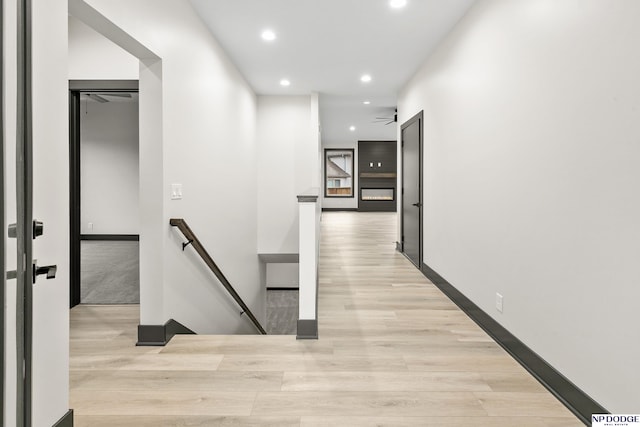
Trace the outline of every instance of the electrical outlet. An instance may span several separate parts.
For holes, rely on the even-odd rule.
[[[496,293],[496,298],[495,305],[496,303],[496,308],[501,314],[503,311],[503,297],[500,293]]]
[[[171,199],[173,200],[177,200],[182,199],[182,184],[171,184]]]

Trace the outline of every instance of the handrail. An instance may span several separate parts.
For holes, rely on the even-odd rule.
[[[183,251],[187,245],[191,244],[196,251],[225,288],[243,310],[242,314],[247,314],[261,334],[268,334],[239,295],[211,257],[204,248],[193,232],[183,218],[172,218],[170,221],[170,225],[178,228],[183,234],[187,238],[188,242],[183,244]]]

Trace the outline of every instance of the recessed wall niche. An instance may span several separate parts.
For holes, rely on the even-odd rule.
[[[395,212],[397,204],[397,141],[358,141],[358,169],[359,173],[358,188],[358,211],[366,211]]]

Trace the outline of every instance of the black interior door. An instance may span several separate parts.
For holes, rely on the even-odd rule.
[[[402,244],[402,248],[404,255],[420,269],[422,261],[422,142],[422,111],[401,126],[402,160]]]

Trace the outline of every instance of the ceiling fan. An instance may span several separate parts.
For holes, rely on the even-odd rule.
[[[130,93],[118,93],[105,92],[101,93],[85,93],[86,97],[90,99],[96,101],[100,103],[105,103],[110,102],[109,97],[122,98],[130,98],[132,97]]]
[[[397,108],[395,108],[392,117],[376,117],[373,123],[383,123],[386,125],[397,122]]]

